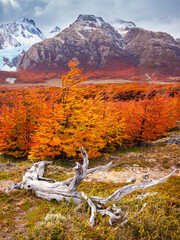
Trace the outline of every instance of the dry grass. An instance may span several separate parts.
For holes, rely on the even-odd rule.
[[[49,80],[44,81],[46,82],[40,83],[20,83],[8,84],[4,84],[0,85],[0,87],[11,88],[22,88],[39,87],[54,87],[52,86],[58,87],[62,87],[61,80],[62,79],[53,79]],[[123,79],[92,79],[83,82],[83,85],[96,84],[119,84],[136,83],[142,83],[140,82],[142,81],[134,81]],[[170,84],[170,82],[156,81],[152,81],[154,82],[148,82],[151,84],[165,85]],[[143,83],[144,83],[144,81],[142,82]]]
[[[90,210],[87,204],[77,206],[72,203],[51,201],[51,202],[37,197],[30,191],[23,190],[21,191],[15,190],[7,195],[1,188],[0,195],[0,222],[1,226],[0,235],[0,239],[61,239],[102,239],[106,240],[123,239],[178,239],[179,235],[178,229],[179,225],[178,217],[179,211],[180,176],[176,175],[167,180],[166,182],[157,186],[146,190],[146,192],[158,192],[157,195],[151,196],[142,201],[136,199],[136,196],[143,191],[137,191],[123,198],[116,206],[123,206],[124,212],[128,211],[131,219],[123,228],[119,228],[119,221],[110,227],[108,222],[108,218],[97,215],[95,228],[90,227],[88,223],[90,215]],[[107,196],[126,184],[122,176],[126,174],[132,175],[135,171],[140,174],[150,170],[156,179],[171,171],[173,166],[177,167],[180,154],[179,149],[179,145],[173,146],[157,146],[125,149],[98,160],[97,166],[100,162],[107,163],[113,159],[114,164],[106,180],[101,181],[97,174],[93,181],[85,181],[78,187],[78,191],[83,191],[89,196],[93,195],[100,196]],[[1,155],[0,160],[0,185],[3,182],[7,184],[11,181],[20,182],[24,174],[32,164],[26,161],[13,161],[6,158],[5,160]],[[56,165],[48,166],[45,176],[54,179],[63,180],[71,176],[72,172],[69,168]],[[137,213],[141,208],[145,201],[147,206],[140,215],[136,216]],[[118,175],[121,178],[116,182],[114,181]],[[105,170],[102,174],[106,174]]]

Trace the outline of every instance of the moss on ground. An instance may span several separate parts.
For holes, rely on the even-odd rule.
[[[135,164],[141,167],[151,167],[149,168],[157,167],[160,169],[168,169],[174,167],[179,168],[180,166],[180,161],[179,163],[180,155],[180,149],[179,145],[174,144],[172,145],[162,145],[164,146],[157,145],[149,147],[140,147],[139,149],[135,148],[131,148],[127,150],[123,150],[118,153],[115,154],[113,159],[114,163],[114,168],[117,170],[122,170],[122,168],[128,166],[132,166]]]
[[[122,198],[117,204],[117,206],[122,206],[124,213],[129,212],[129,222],[122,228],[119,227],[121,220],[110,227],[107,216],[103,217],[98,214],[96,217],[96,225],[92,228],[88,223],[91,212],[87,204],[76,205],[73,203],[50,201],[36,197],[33,192],[24,190],[13,190],[10,194],[0,191],[0,223],[1,227],[0,234],[0,239],[55,239],[75,239],[79,240],[86,239],[114,240],[119,239],[179,239],[179,221],[180,208],[179,204],[180,194],[180,176],[173,176],[165,182],[144,191],[139,190]],[[159,169],[170,168],[173,166],[178,166],[179,152],[179,145],[172,145],[170,146],[156,146],[140,148],[132,148],[117,152],[113,155],[105,156],[101,159],[99,164],[108,162],[113,159],[114,163],[114,170],[120,170],[123,166],[137,164],[143,167],[159,167]],[[0,158],[0,180],[12,180],[15,182],[20,182],[26,170],[30,167],[31,163],[24,161],[15,162]],[[93,195],[98,196],[107,196],[111,194],[119,188],[125,185],[125,183],[89,182],[85,181],[78,187],[78,191],[83,191],[89,196]],[[72,172],[69,167],[54,165],[48,167],[44,176],[61,181],[72,176]],[[137,195],[146,192],[157,192],[157,195],[147,197],[143,200],[136,199]],[[47,219],[48,214],[53,214],[59,216],[55,219]],[[141,214],[137,215],[141,208],[146,201],[147,205]],[[92,166],[96,165],[96,161],[92,162]],[[7,162],[12,163],[8,167]]]
[[[120,222],[111,227],[109,226],[108,217],[103,217],[97,214],[96,224],[94,228],[90,227],[88,223],[90,215],[90,210],[87,204],[78,206],[72,203],[51,201],[51,202],[36,197],[32,192],[28,192],[24,190],[20,191],[15,191],[9,194],[3,193],[1,194],[0,203],[1,210],[0,217],[2,224],[1,235],[2,239],[6,239],[7,236],[17,239],[178,239],[179,233],[178,234],[179,195],[180,177],[174,176],[164,183],[150,189],[147,191],[159,193],[157,195],[148,197],[143,201],[136,199],[137,194],[142,193],[142,191],[138,191],[123,198],[117,205],[122,206],[124,211],[129,213],[129,218],[131,218],[128,224],[121,228],[118,227]],[[85,183],[78,187],[87,193],[95,195],[109,195],[123,184]],[[52,222],[45,221],[47,214],[58,214],[60,213],[62,217],[58,221]],[[144,202],[147,202],[147,205],[141,214],[136,216],[137,212],[140,210]]]

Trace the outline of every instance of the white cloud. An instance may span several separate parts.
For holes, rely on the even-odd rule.
[[[12,6],[12,7],[16,8],[20,8],[20,6],[18,2],[14,0],[10,0],[10,2]]]
[[[10,1],[8,0],[0,0],[1,3],[6,4]]]
[[[134,22],[137,26],[154,31],[164,31],[169,33],[175,37],[180,37],[180,0],[0,0],[0,22],[6,23],[22,16],[25,16],[29,18],[33,18],[38,25],[42,30],[56,26],[60,26],[63,29],[76,20],[79,14],[93,14],[101,17],[106,21],[107,21],[119,18],[125,20]]]
[[[43,13],[43,9],[41,7],[37,6],[34,8],[34,15],[37,16],[41,16]]]
[[[173,36],[176,40],[176,38],[180,38],[180,33],[179,29],[180,23],[180,18],[176,18],[158,19],[157,18],[150,21],[145,21],[143,20],[136,22],[137,27],[141,27],[145,29],[157,32],[166,32]]]
[[[0,2],[4,4],[5,5],[10,5],[14,8],[20,8],[20,7],[19,3],[15,0],[0,0]]]

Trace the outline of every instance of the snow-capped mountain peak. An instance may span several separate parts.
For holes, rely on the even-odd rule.
[[[100,17],[97,17],[93,15],[79,15],[76,21],[74,22],[85,22],[90,23],[94,22],[96,25],[100,25],[105,24],[104,20]]]
[[[3,24],[0,25],[0,70],[11,71],[15,71],[17,62],[21,55],[25,52],[34,44],[38,42],[40,42],[48,37],[53,37],[61,31],[59,26],[52,29],[50,33],[44,35],[41,31],[36,25],[34,21],[25,17],[23,17],[18,19],[11,23]]]
[[[27,17],[21,17],[23,18],[18,18],[18,19],[14,21],[14,23],[19,24],[25,23],[30,24],[35,26],[35,22],[31,19],[25,18]]]
[[[45,37],[39,28],[37,27],[36,26],[33,20],[26,18],[20,18],[13,22],[14,23],[2,24],[0,26],[0,48],[3,49],[10,49],[15,47],[26,46],[30,46],[45,39]]]
[[[53,28],[50,32],[46,32],[45,34],[46,38],[51,38],[60,33],[61,32],[61,28],[57,26]]]
[[[72,25],[78,26],[78,25],[83,27],[84,28],[88,27],[87,28],[87,29],[92,30],[95,28],[101,28],[106,29],[110,28],[110,25],[104,21],[101,17],[99,17],[92,15],[79,15],[77,19]]]
[[[16,70],[15,66],[20,56],[32,46],[32,45],[45,39],[44,35],[39,28],[38,28],[33,20],[24,17],[18,19],[11,23],[3,24],[0,25],[0,70],[12,71]]]
[[[110,24],[105,22],[101,17],[99,17],[92,15],[79,15],[77,19],[74,23],[70,25],[71,30],[75,31],[81,38],[82,39],[87,38],[92,32],[96,31],[105,32],[107,35],[112,37],[120,42],[120,41],[118,40],[122,38],[120,34],[118,34]]]
[[[51,30],[50,33],[59,33],[61,31],[60,27],[57,26]]]

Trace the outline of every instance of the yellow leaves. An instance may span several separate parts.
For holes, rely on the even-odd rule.
[[[77,85],[77,84],[82,82],[83,80],[84,82],[84,78],[77,78],[82,72],[82,70],[76,67],[78,66],[76,65],[80,64],[76,61],[72,60],[69,63],[68,68],[69,66],[70,70],[67,75],[63,75],[62,78],[62,89],[66,89],[67,92],[68,90],[68,88],[72,88],[72,87]]]
[[[79,78],[79,76],[82,72],[82,70],[76,67],[79,63],[77,61],[71,60],[69,64],[70,71],[69,71],[67,75],[63,75],[62,78],[61,83],[62,81],[62,98],[61,100],[63,108],[67,110],[68,108],[71,109],[72,105],[73,102],[76,101],[76,97],[78,97],[77,91],[82,92],[78,90],[82,90],[79,88],[78,89],[78,84],[82,83],[85,79],[86,78]]]
[[[80,85],[84,79],[80,77],[82,70],[78,68],[78,62],[72,60],[69,64],[70,71],[62,77],[62,88],[53,88],[26,90],[22,90],[13,94],[2,107],[0,119],[0,151],[17,156],[23,156],[28,154],[33,159],[60,158],[76,156],[79,146],[84,146],[90,158],[100,156],[101,152],[113,150],[127,142],[138,141],[145,141],[149,139],[154,139],[161,135],[165,130],[175,126],[180,113],[180,102],[178,97],[172,98],[161,96],[156,96],[152,99],[144,98],[146,99],[137,98],[138,93],[138,89],[131,90],[132,85],[124,86],[109,85],[96,87],[94,86],[84,86]],[[131,100],[135,95],[137,100],[120,101],[120,99],[127,100],[129,96]],[[140,88],[141,96],[143,96],[144,90]]]

